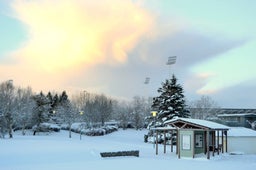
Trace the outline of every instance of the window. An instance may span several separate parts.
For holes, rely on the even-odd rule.
[[[190,150],[191,148],[191,136],[189,135],[182,135],[182,149],[185,150]]]
[[[196,134],[195,137],[195,141],[196,139],[195,143],[195,147],[200,148],[204,147],[203,146],[203,135],[201,134]]]

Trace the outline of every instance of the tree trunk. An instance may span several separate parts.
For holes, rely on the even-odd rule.
[[[22,135],[25,136],[25,124],[23,124],[22,129]]]
[[[12,129],[12,125],[10,123],[9,128],[9,138],[13,138],[13,133],[12,135],[13,130]]]
[[[71,125],[69,125],[69,138],[71,138]]]

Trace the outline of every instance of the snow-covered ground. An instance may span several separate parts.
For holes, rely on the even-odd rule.
[[[256,155],[233,155],[225,154],[213,157],[209,161],[204,157],[205,156],[193,159],[187,158],[178,159],[175,153],[171,153],[169,148],[167,148],[167,153],[163,155],[163,147],[159,146],[159,155],[155,155],[155,150],[152,144],[144,143],[143,141],[143,137],[146,132],[145,130],[140,131],[132,130],[119,130],[119,131],[103,136],[93,137],[83,136],[81,141],[79,134],[73,134],[71,139],[68,138],[68,131],[62,131],[58,133],[52,133],[47,135],[43,134],[36,136],[29,135],[23,136],[16,132],[13,139],[0,139],[0,170],[7,170],[70,170],[68,169],[77,170],[87,169],[100,170],[113,170],[117,169],[128,170],[157,170],[175,169],[180,170],[196,170],[200,169],[215,170],[238,170],[255,169],[256,165]],[[100,156],[100,152],[114,151],[125,151],[128,150],[140,150],[140,157],[123,157],[103,158]]]

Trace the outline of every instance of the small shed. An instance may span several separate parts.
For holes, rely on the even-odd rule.
[[[256,154],[256,131],[254,131],[254,130],[242,127],[232,127],[229,132],[228,141],[228,152],[231,153],[237,153],[252,154]]]
[[[219,154],[221,152],[223,153],[225,147],[225,152],[227,152],[227,142],[223,142],[227,140],[227,132],[230,127],[213,122],[204,120],[184,118],[174,118],[176,119],[169,120],[164,123],[166,127],[166,131],[173,131],[174,127],[176,129],[177,137],[176,152],[179,158],[182,157],[190,157],[194,158],[196,154],[203,153],[207,155],[207,159],[210,159],[210,151],[213,157],[215,153]],[[165,128],[160,128],[159,131],[156,127],[156,132],[163,132]]]

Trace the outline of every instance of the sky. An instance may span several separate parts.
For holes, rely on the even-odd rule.
[[[84,92],[103,93],[114,98],[131,99],[137,95],[146,97],[159,95],[157,91],[161,84],[173,74],[178,78],[178,83],[183,86],[187,101],[199,100],[202,95],[210,96],[220,107],[247,108],[256,108],[255,98],[256,72],[254,65],[256,61],[256,24],[255,20],[256,12],[256,0],[230,0],[226,1],[206,0],[97,0],[0,0],[0,82],[12,79],[15,85],[25,87],[30,85],[35,92],[61,91],[65,90],[71,93]],[[176,56],[176,63],[172,65],[166,65],[169,56]],[[149,84],[144,84],[146,77],[150,77]]]

